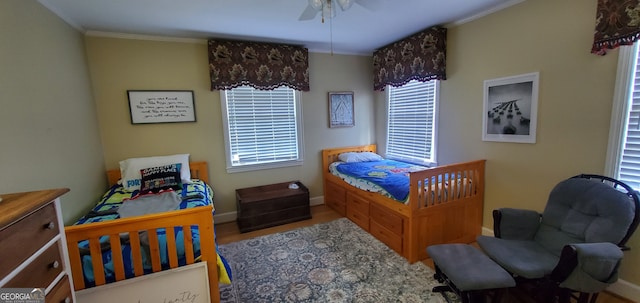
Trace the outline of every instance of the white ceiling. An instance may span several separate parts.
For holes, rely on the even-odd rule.
[[[197,39],[220,38],[283,43],[302,45],[315,52],[370,55],[376,49],[432,26],[456,24],[485,15],[518,3],[525,0],[378,0],[377,10],[371,11],[356,3],[347,11],[338,10],[335,17],[322,23],[320,13],[313,20],[305,21],[297,20],[308,5],[308,0],[38,0],[45,6],[73,26],[89,35],[118,34],[165,37],[170,38],[193,38]],[[365,2],[375,0],[358,0]]]

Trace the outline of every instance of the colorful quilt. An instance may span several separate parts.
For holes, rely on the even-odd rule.
[[[120,185],[114,185],[102,198],[98,204],[86,215],[77,221],[74,225],[113,220],[120,218],[118,211],[125,201],[136,197],[138,190],[132,192],[126,190]],[[214,192],[204,181],[194,180],[190,183],[184,184],[182,190],[165,193],[177,196],[178,200],[176,210],[202,206],[213,205]],[[80,241],[79,245],[82,259],[85,284],[88,287],[95,286],[95,281],[92,266],[91,257],[88,253],[88,241]],[[131,255],[131,248],[128,242],[128,238],[121,238],[126,279],[134,276]],[[110,249],[103,249],[103,262],[107,283],[115,281],[115,276]],[[168,263],[166,233],[164,229],[158,229],[158,235],[163,269],[169,269]],[[184,239],[182,228],[175,227],[176,245],[178,249],[179,265],[185,265],[186,261],[184,249]],[[225,260],[218,253],[218,267],[220,282],[230,283],[231,273]],[[144,245],[145,235],[141,235],[143,262],[145,274],[151,272],[151,261],[146,251],[149,247]],[[198,255],[200,254],[200,236],[197,226],[192,226],[191,231],[193,239],[194,252]],[[109,246],[109,236],[103,236],[100,240],[104,248]]]
[[[415,171],[427,169],[427,167],[391,160],[347,163],[340,162],[331,166],[339,173],[338,176],[353,185],[368,191],[379,192],[398,201],[407,201],[409,193],[409,173]]]

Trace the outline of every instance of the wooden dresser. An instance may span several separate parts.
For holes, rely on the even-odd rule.
[[[68,189],[53,189],[29,192],[6,194],[0,194],[0,249],[0,288],[41,288],[45,289],[47,303],[75,302],[75,295],[73,290],[63,225],[59,197],[69,191]]]

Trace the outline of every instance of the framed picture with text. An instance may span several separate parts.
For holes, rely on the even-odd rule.
[[[194,97],[193,91],[169,90],[127,90],[132,124],[170,123],[183,122],[196,122],[195,112]]]

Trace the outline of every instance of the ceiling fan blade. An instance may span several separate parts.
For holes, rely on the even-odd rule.
[[[355,0],[355,3],[359,4],[361,6],[370,11],[376,11],[380,8],[381,4],[381,0]]]
[[[318,12],[313,6],[309,5],[308,5],[304,11],[303,11],[298,20],[301,21],[307,20],[311,20],[315,18]]]

